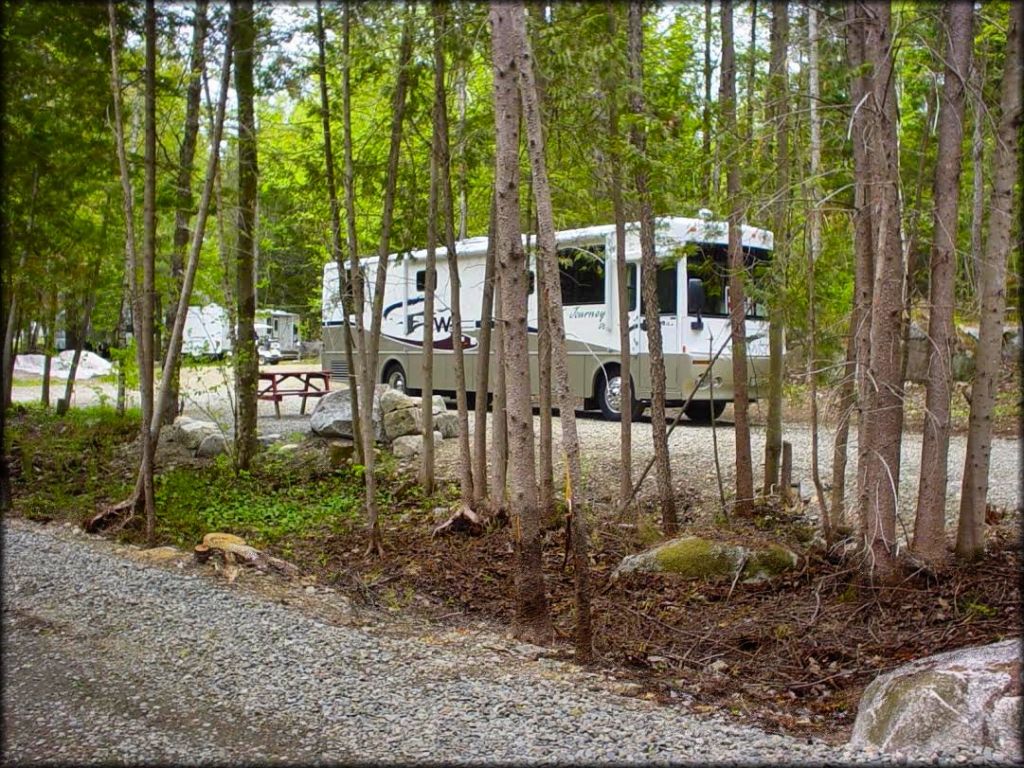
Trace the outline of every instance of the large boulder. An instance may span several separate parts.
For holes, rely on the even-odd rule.
[[[690,536],[670,540],[645,552],[625,557],[612,574],[613,580],[630,573],[664,573],[687,579],[725,580],[735,578],[738,570],[743,583],[759,583],[795,567],[799,561],[798,555],[780,544],[770,543],[754,549],[726,542]]]
[[[395,411],[408,409],[419,406],[419,400],[408,395],[403,391],[390,388],[381,395],[381,412],[386,415]]]
[[[220,432],[207,435],[196,449],[196,456],[204,458],[213,458],[227,452],[227,442],[224,436]]]
[[[445,411],[444,413],[434,413],[434,427],[446,438],[451,438],[456,437],[459,433],[459,421],[457,413]]]
[[[348,389],[334,391],[320,398],[311,416],[310,427],[315,434],[325,437],[338,437],[353,438],[351,394]],[[372,415],[372,422],[375,440],[380,441],[384,439],[383,423],[381,413],[381,397],[391,389],[383,384],[376,385]],[[361,417],[365,420],[364,414],[360,413]]]
[[[422,433],[422,410],[418,405],[414,405],[384,413],[384,431],[387,439],[393,441],[400,437],[411,435],[417,435]]]
[[[424,440],[423,435],[417,434],[411,434],[398,437],[392,442],[391,449],[394,454],[397,458],[409,458],[417,456],[422,453]],[[442,436],[439,432],[435,431],[433,435],[435,443],[442,441]]]
[[[860,750],[871,747],[882,752],[929,754],[938,751],[955,751],[965,747],[990,748],[1015,761],[1021,761],[1021,639],[1017,638],[985,646],[965,648],[917,660],[878,677],[866,689],[861,699],[850,745]]]
[[[206,438],[212,435],[220,435],[220,428],[213,422],[196,420],[181,416],[174,421],[172,436],[174,440],[190,450],[196,451]]]

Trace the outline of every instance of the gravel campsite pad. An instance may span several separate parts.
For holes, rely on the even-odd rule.
[[[117,546],[61,528],[58,532],[21,522],[7,522],[4,529],[4,753],[7,761],[113,762],[418,761],[813,761],[842,758],[839,751],[671,710],[603,691],[601,679],[499,637],[474,634],[452,637],[376,632],[373,617],[328,623],[288,605],[197,575],[190,565],[176,571],[140,564],[115,551]]]
[[[340,595],[318,595],[335,610],[318,612],[301,603],[320,588],[282,585],[277,592],[227,584],[186,561],[161,567],[140,563],[128,549],[70,528],[8,520],[4,525],[4,761],[212,763],[293,762],[701,762],[822,762],[872,759],[869,753],[852,754],[809,739],[792,739],[612,693],[605,679],[488,632],[397,625],[390,618],[348,609]],[[952,763],[983,758],[982,754],[942,756]]]

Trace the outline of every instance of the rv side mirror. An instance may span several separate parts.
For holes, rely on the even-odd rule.
[[[699,278],[689,278],[687,284],[687,291],[688,313],[692,315],[696,315],[696,320],[691,323],[691,329],[698,330],[703,328],[703,324],[701,314],[704,307],[705,297],[703,285],[703,281]]]

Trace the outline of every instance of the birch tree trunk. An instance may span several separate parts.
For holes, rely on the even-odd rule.
[[[920,479],[912,551],[917,557],[935,567],[941,566],[946,557],[945,522],[952,377],[952,346],[955,340],[953,323],[960,182],[966,85],[969,77],[973,44],[973,6],[968,3],[953,3],[944,8],[945,68],[942,103],[939,111],[937,161],[934,183],[934,223],[931,255],[930,306],[928,333],[930,352],[922,446]]]
[[[619,60],[617,56],[609,68],[605,89],[608,106],[608,135],[610,147],[610,193],[615,223],[615,257],[617,288],[617,321],[620,349],[619,375],[620,381],[620,454],[619,505],[625,505],[632,496],[632,431],[634,394],[631,373],[631,342],[630,337],[628,275],[626,260],[625,209],[623,199],[623,159],[620,147],[619,104],[619,74],[616,70]],[[614,41],[619,39],[617,3],[608,2],[609,38]],[[709,146],[709,135],[705,133],[705,143]],[[705,104],[705,118],[710,114]]]
[[[488,240],[485,258],[485,271],[481,304],[481,315],[476,356],[475,394],[474,398],[473,495],[473,507],[479,511],[486,505],[488,496],[488,458],[486,446],[488,403],[490,399],[489,373],[491,357],[495,286],[495,237],[496,197],[492,189]]]
[[[570,384],[563,311],[560,289],[556,241],[550,189],[545,157],[545,147],[532,56],[525,26],[525,14],[515,4],[513,8],[513,28],[519,41],[518,54],[521,91],[537,211],[538,233],[538,277],[544,288],[540,293],[547,306],[546,317],[550,342],[550,363],[555,400],[560,412],[562,443],[568,475],[567,503],[570,516],[575,580],[576,625],[575,630],[575,658],[578,664],[589,663],[593,657],[590,609],[590,579],[588,531],[586,517],[588,506],[582,471],[573,393]],[[550,414],[542,411],[542,419],[550,420]]]
[[[962,559],[973,559],[983,554],[985,545],[984,526],[991,454],[992,410],[994,406],[1000,368],[1005,301],[1007,260],[1012,246],[1011,235],[1015,203],[1014,188],[1019,178],[1018,145],[1022,114],[1021,100],[1022,72],[1021,60],[1024,47],[1024,4],[1014,2],[1010,7],[1010,14],[1000,100],[1001,112],[998,124],[987,234],[978,278],[981,292],[981,311],[974,380],[971,392],[971,405],[955,554]]]
[[[833,522],[826,499],[820,474],[819,457],[819,422],[817,402],[816,310],[815,293],[815,268],[821,253],[821,189],[820,185],[821,163],[821,121],[818,105],[820,97],[818,11],[813,0],[807,0],[807,13],[809,59],[808,96],[809,128],[810,132],[809,194],[810,208],[808,212],[809,228],[808,268],[808,311],[807,315],[808,335],[808,350],[807,373],[810,392],[811,448],[812,476],[820,511],[822,530],[826,545],[830,547],[833,541]]]
[[[788,262],[790,243],[788,228],[789,193],[788,88],[788,57],[789,33],[787,0],[772,0],[771,55],[769,77],[769,125],[775,136],[773,205],[772,216],[775,241],[772,270],[775,284],[774,299],[769,305],[769,390],[766,435],[763,491],[766,496],[778,487],[782,447],[783,333],[784,316],[781,293],[780,265],[784,276],[785,266]],[[785,496],[789,489],[779,489],[780,494]]]
[[[740,182],[740,166],[736,112],[735,58],[733,40],[733,5],[731,0],[721,0],[722,44],[722,72],[719,98],[722,123],[723,148],[726,160],[727,189],[730,205],[728,233],[729,299],[734,406],[734,424],[736,448],[736,489],[735,510],[740,516],[751,513],[753,498],[753,479],[749,424],[747,384],[747,363],[745,329],[746,303],[744,285],[745,264],[741,244],[741,230],[743,211]]]
[[[165,328],[174,327],[184,276],[186,249],[190,240],[189,222],[192,214],[192,181],[194,158],[198,133],[203,69],[206,65],[204,51],[208,28],[208,0],[196,0],[194,14],[190,61],[190,76],[186,98],[185,124],[179,158],[176,189],[175,220],[171,254],[171,275],[175,293],[168,305],[168,310],[165,316]],[[162,409],[158,411],[161,424],[172,424],[179,411],[180,366],[176,355],[176,362],[171,372],[170,387]]]
[[[352,312],[352,286],[346,270],[341,241],[340,203],[338,199],[330,120],[331,114],[326,75],[326,39],[322,14],[322,0],[316,0],[316,26],[318,53],[318,72],[320,87],[321,116],[324,145],[325,169],[331,217],[332,256],[337,266],[339,278],[339,295],[345,319],[342,328],[342,337],[352,413],[354,451],[357,463],[363,463],[361,428],[357,380],[353,355],[354,344],[349,320]]]
[[[441,204],[445,225],[445,239],[451,296],[450,300],[452,336],[456,386],[456,405],[459,425],[458,442],[460,455],[459,472],[461,501],[466,505],[471,505],[474,497],[474,483],[469,435],[468,403],[463,342],[463,322],[461,310],[461,282],[457,257],[454,200],[451,178],[451,164],[450,141],[445,83],[445,59],[443,43],[448,33],[447,6],[443,3],[434,1],[434,22],[438,30],[434,43],[435,90],[438,100],[436,120],[439,133],[437,161],[438,165]],[[465,226],[465,214],[461,219]]]
[[[516,613],[513,632],[519,639],[541,645],[550,643],[553,633],[542,569],[542,541],[538,508],[527,328],[528,282],[527,260],[522,244],[519,222],[519,167],[518,163],[520,104],[518,88],[520,52],[516,33],[517,17],[524,13],[521,4],[498,4],[490,6],[496,129],[497,174],[497,257],[501,279],[501,323],[504,327],[504,367],[507,386],[510,509],[516,546]]]
[[[648,346],[652,397],[651,413],[656,475],[662,518],[663,533],[669,537],[678,532],[678,521],[671,476],[665,409],[666,403],[666,378],[657,290],[657,267],[654,238],[654,217],[650,194],[647,186],[645,129],[638,124],[629,133],[637,158],[634,173],[634,183],[639,203],[641,259],[641,281]],[[645,112],[643,86],[643,10],[639,0],[631,0],[628,9],[628,49],[631,110],[637,123],[642,120]]]
[[[407,6],[404,20],[397,64],[395,87],[392,98],[392,117],[380,236],[371,314],[371,328],[367,339],[362,319],[363,295],[361,278],[357,283],[357,316],[361,364],[362,413],[370,415],[370,422],[363,431],[364,478],[365,482],[368,542],[367,552],[383,555],[383,548],[378,517],[378,507],[376,497],[375,458],[373,441],[372,414],[382,321],[384,291],[386,283],[391,232],[393,223],[400,146],[402,135],[402,125],[406,104],[409,62],[412,56],[414,7]],[[346,141],[351,142],[351,124],[346,126]],[[350,149],[347,148],[346,164],[350,163]],[[350,183],[346,194],[353,194]],[[347,165],[346,172],[347,177],[352,169]],[[346,101],[346,115],[350,112]]]
[[[198,268],[215,182],[218,177],[220,145],[222,139],[230,77],[236,7],[232,6],[229,18],[220,74],[218,102],[210,132],[210,146],[194,232],[191,235],[191,241],[177,305],[173,313],[174,319],[165,356],[153,420],[151,424],[152,440],[155,449],[161,428],[165,424],[160,416],[166,412],[165,405],[171,397],[177,378],[174,373],[179,367],[183,335],[189,305]]]

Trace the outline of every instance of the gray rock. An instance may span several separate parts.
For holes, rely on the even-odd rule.
[[[447,405],[445,402],[443,397],[439,395],[433,395],[432,400],[433,407],[431,412],[435,415],[445,413],[447,410]]]
[[[418,405],[418,400],[408,395],[402,391],[389,388],[381,397],[381,411],[386,415],[394,411],[412,408]]]
[[[459,433],[459,422],[457,412],[434,413],[434,424],[436,429],[442,434],[444,438],[451,438],[456,437]]]
[[[212,422],[178,418],[174,426],[174,438],[178,443],[191,450],[197,450],[204,439],[212,435],[220,434],[220,430],[217,425]]]
[[[1020,637],[985,646],[966,648],[917,660],[876,678],[866,689],[860,701],[850,746],[858,749],[875,748],[884,753],[899,751],[925,754],[936,751],[957,752],[989,748],[1021,758],[1021,660]]]
[[[223,435],[218,432],[206,436],[199,445],[196,452],[196,456],[204,458],[212,458],[227,452],[227,442]]]
[[[340,437],[353,438],[351,394],[348,389],[333,391],[319,400],[310,418],[310,428],[315,434],[325,437]],[[391,389],[383,384],[378,384],[375,391],[372,421],[375,440],[383,441],[384,437],[383,422],[381,416],[381,396]],[[361,412],[360,417],[366,419]]]
[[[727,542],[688,536],[671,540],[644,552],[625,557],[612,574],[612,580],[633,572],[648,572],[672,574],[680,578],[718,580],[733,579],[740,568],[743,583],[759,583],[796,566],[800,558],[786,547],[775,543],[752,549]]]
[[[422,434],[422,411],[417,407],[408,407],[384,413],[384,432],[387,439],[393,441],[402,436]]]
[[[395,456],[399,458],[409,458],[421,454],[423,445],[423,439],[422,435],[414,434],[400,436],[393,440],[391,445],[391,449]]]

